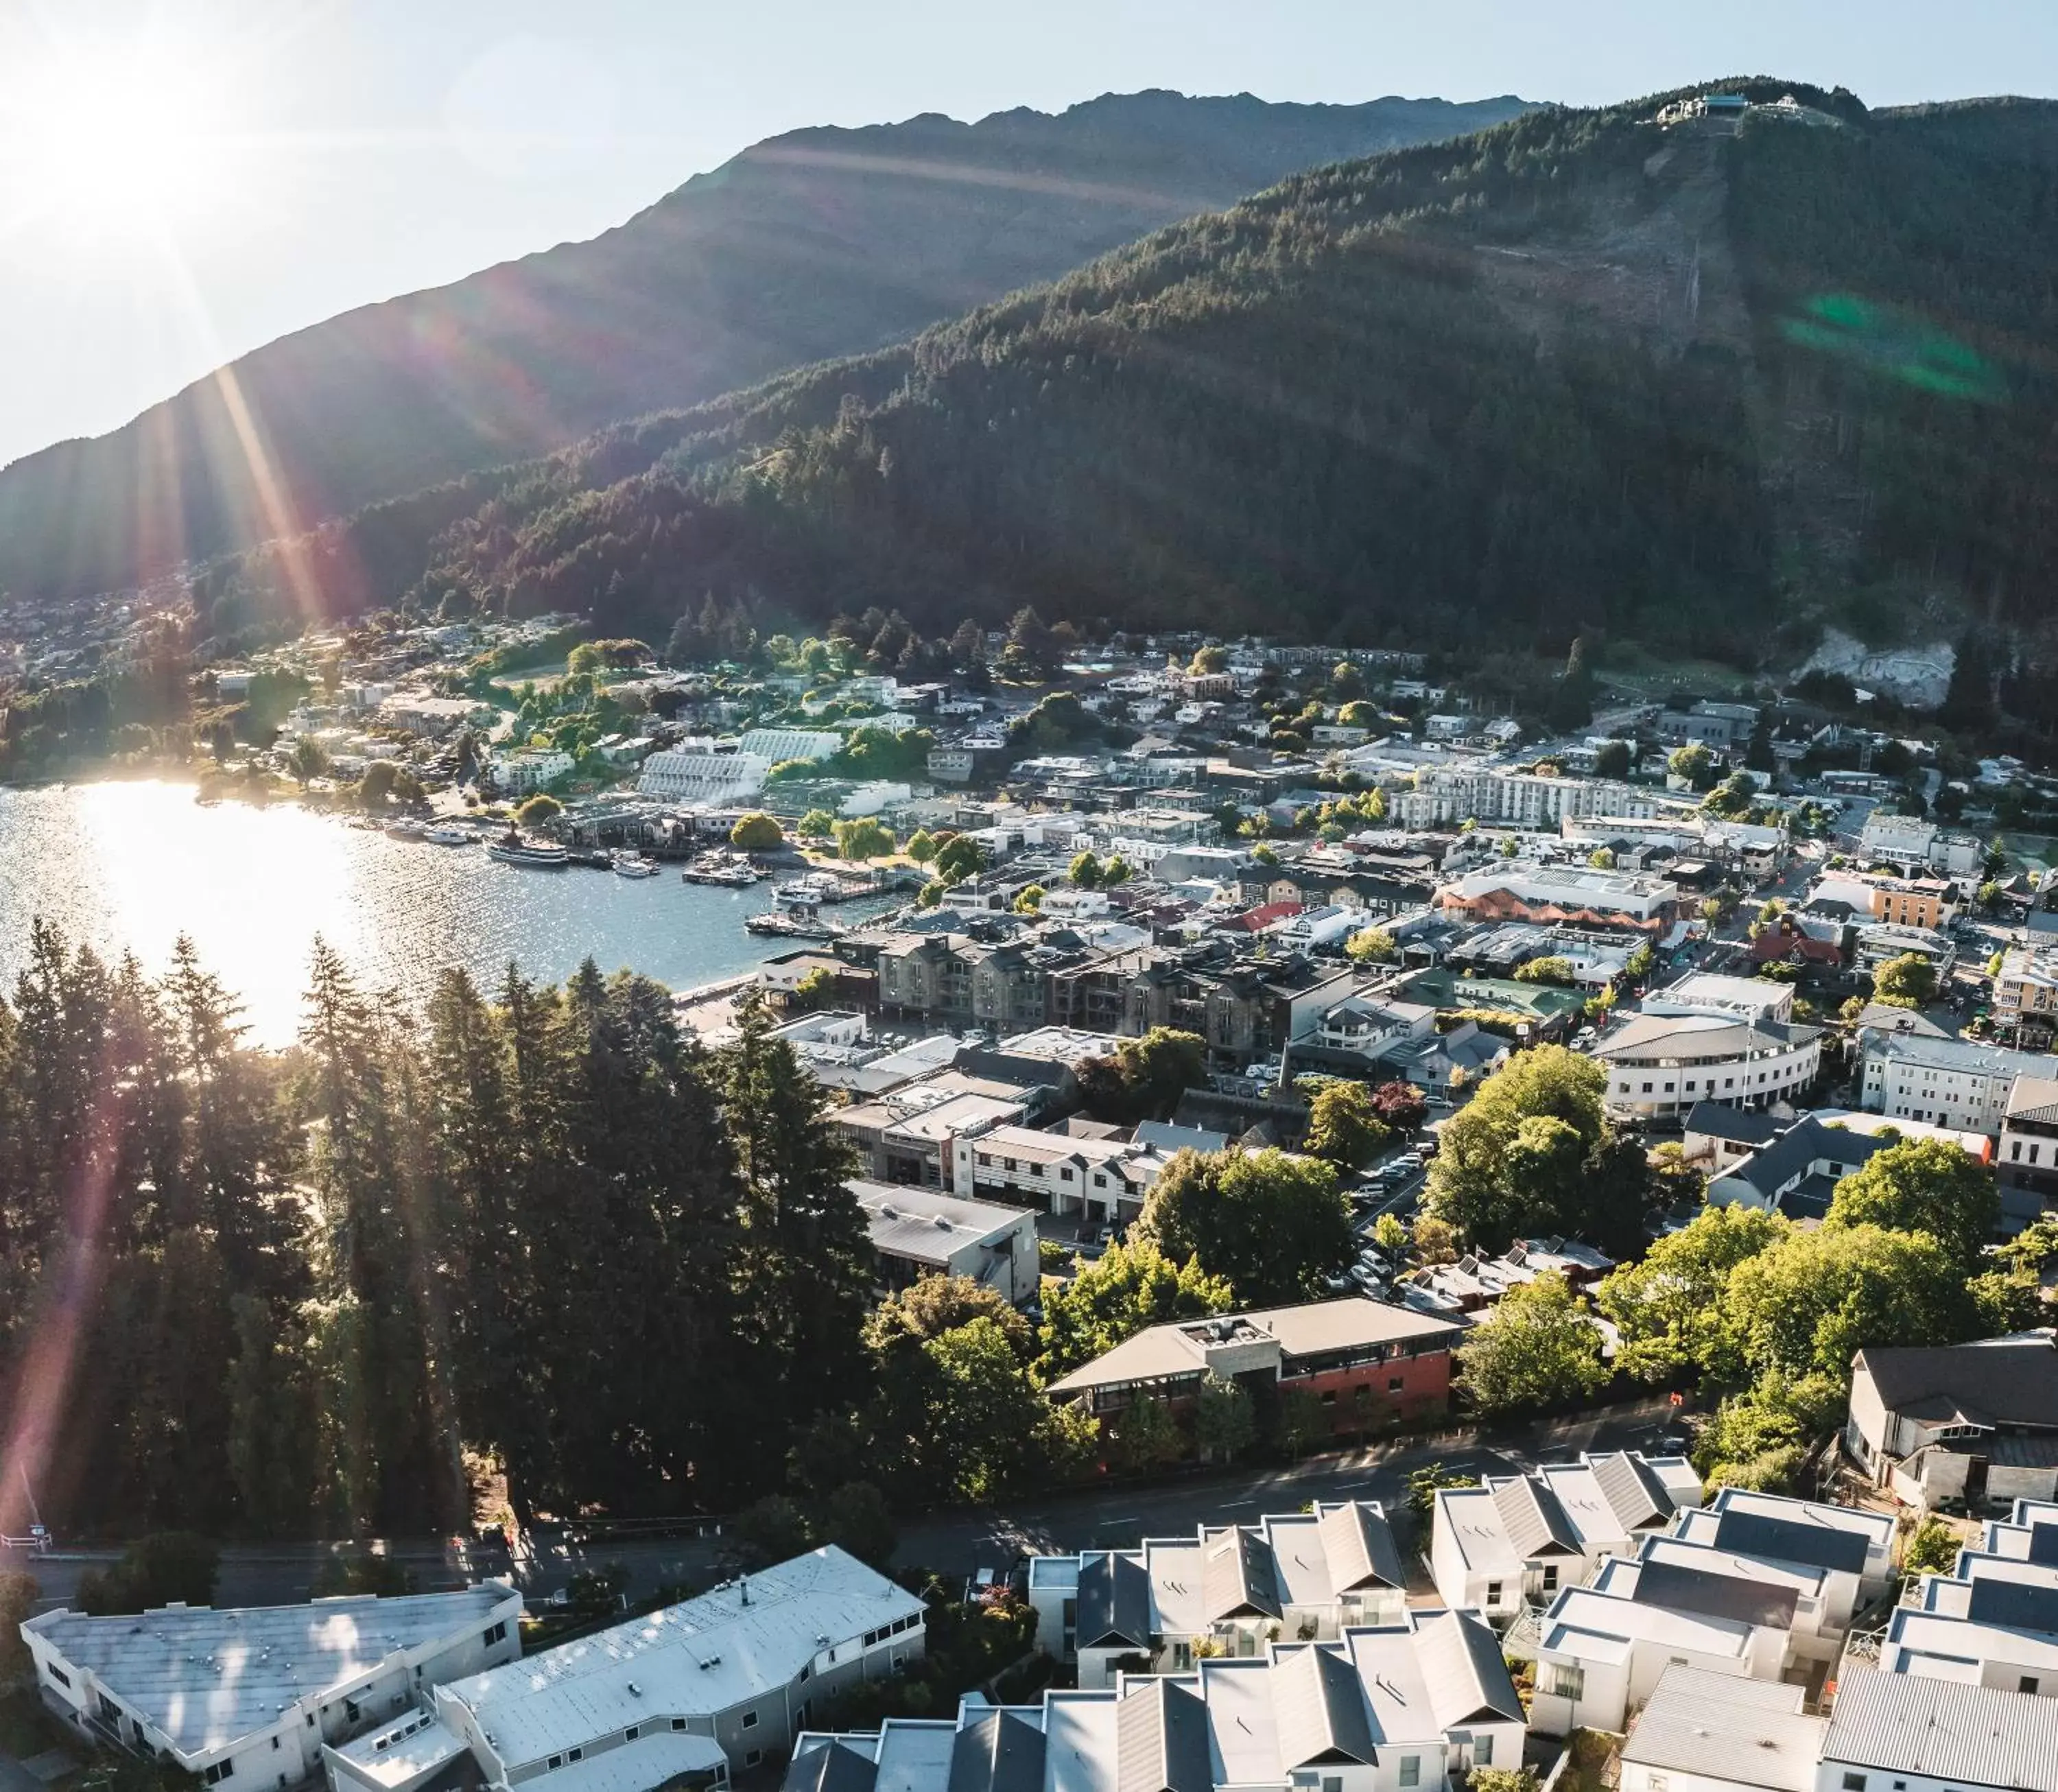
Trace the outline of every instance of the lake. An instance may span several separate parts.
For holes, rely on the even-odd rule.
[[[109,956],[131,949],[153,974],[164,969],[179,934],[191,936],[205,965],[244,1002],[252,1043],[278,1046],[294,1035],[312,940],[319,934],[345,957],[367,988],[395,988],[419,1000],[443,966],[460,964],[489,987],[513,959],[534,979],[560,982],[590,956],[606,971],[627,965],[681,990],[740,974],[787,943],[761,941],[742,929],[744,917],[769,905],[766,884],[744,892],[683,884],[673,866],[656,878],[634,880],[590,868],[538,871],[495,864],[478,845],[448,848],[389,836],[288,804],[198,805],[185,785],[125,781],[0,791],[0,991],[10,999],[34,917],[44,916]]]

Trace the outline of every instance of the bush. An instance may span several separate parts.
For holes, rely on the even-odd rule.
[[[41,1590],[32,1575],[0,1571],[0,1686],[28,1673],[32,1659],[20,1634],[19,1625],[34,1615]]]

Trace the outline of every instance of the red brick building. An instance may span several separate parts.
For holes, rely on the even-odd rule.
[[[1319,1400],[1337,1436],[1352,1436],[1440,1415],[1448,1408],[1452,1349],[1468,1329],[1463,1324],[1362,1297],[1351,1297],[1151,1327],[1051,1385],[1051,1398],[1084,1402],[1096,1416],[1117,1415],[1138,1399],[1161,1401],[1182,1413],[1191,1407],[1204,1377],[1213,1374],[1246,1387],[1262,1411],[1289,1389],[1305,1389]]]

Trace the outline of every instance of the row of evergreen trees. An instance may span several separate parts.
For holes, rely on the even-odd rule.
[[[805,1075],[754,1008],[731,1047],[709,1055],[679,1031],[667,991],[642,977],[584,968],[561,989],[509,974],[490,999],[460,970],[445,972],[420,1013],[361,988],[333,952],[316,946],[298,1044],[283,1054],[244,1047],[233,999],[183,944],[163,979],[99,957],[39,923],[11,1006],[0,1002],[0,1428],[9,1481],[0,1517],[11,1524],[26,1490],[66,1532],[160,1528],[291,1536],[455,1528],[469,1517],[467,1450],[499,1459],[517,1511],[726,1509],[784,1483],[791,1446],[814,1422],[868,1396],[870,1255],[843,1145],[820,1121]]]

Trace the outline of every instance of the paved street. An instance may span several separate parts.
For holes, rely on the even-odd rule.
[[[1299,1507],[1316,1498],[1369,1497],[1383,1500],[1398,1515],[1408,1472],[1436,1461],[1465,1472],[1509,1472],[1540,1460],[1559,1460],[1586,1449],[1647,1446],[1667,1414],[1663,1401],[1655,1398],[1571,1417],[1495,1428],[1464,1428],[1428,1440],[1411,1439],[1282,1467],[1197,1472],[1147,1486],[1112,1486],[995,1509],[930,1515],[904,1524],[897,1560],[957,1575],[1006,1564],[1024,1549],[1059,1550],[1132,1544],[1142,1536],[1184,1533],[1209,1518],[1247,1519]],[[533,1603],[546,1597],[579,1571],[618,1561],[630,1571],[631,1598],[708,1575],[724,1561],[725,1540],[713,1537],[653,1541],[611,1540],[577,1547],[545,1540],[538,1558],[513,1565],[516,1579]],[[224,1605],[285,1603],[306,1598],[324,1552],[319,1545],[231,1548],[224,1552],[218,1598]],[[395,1544],[393,1552],[413,1569],[423,1591],[462,1584],[467,1570],[479,1574],[509,1571],[503,1553],[468,1556],[430,1540]],[[26,1560],[0,1556],[0,1567],[20,1567],[37,1577],[46,1607],[67,1600],[85,1570],[114,1560],[117,1552],[102,1550]]]

